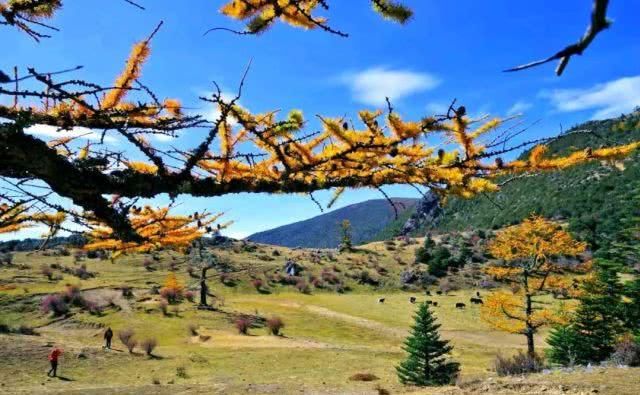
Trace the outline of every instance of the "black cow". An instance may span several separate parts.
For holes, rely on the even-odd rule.
[[[455,306],[456,308],[460,309],[464,309],[466,308],[466,304],[461,302],[457,302]]]
[[[409,300],[409,302],[413,304],[414,303],[416,302],[416,297],[410,297]]]
[[[378,301],[378,303],[384,303],[385,302],[385,298],[379,298]]]
[[[479,299],[481,296],[479,291],[477,291],[476,294]]]
[[[432,296],[430,291],[426,291],[426,295],[428,296]]]
[[[436,301],[434,301],[433,304],[434,307],[437,307],[438,306],[438,302]]]
[[[434,302],[430,300],[426,300],[425,303],[428,305],[432,305]]]
[[[436,295],[442,295],[442,293],[444,292],[440,291],[435,292],[438,294]]]
[[[472,298],[474,297],[470,298],[470,302],[473,304],[483,304],[483,300],[480,298]]]

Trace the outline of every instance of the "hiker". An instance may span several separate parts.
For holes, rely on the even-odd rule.
[[[105,344],[104,348],[107,349],[111,349],[111,341],[113,336],[113,332],[111,328],[109,326],[108,328],[104,334]]]
[[[50,362],[51,368],[47,374],[50,377],[56,377],[57,373],[58,360],[60,356],[63,352],[63,350],[57,347],[54,347],[52,351],[50,353],[48,357],[48,359]]]

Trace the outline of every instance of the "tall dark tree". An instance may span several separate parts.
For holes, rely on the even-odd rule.
[[[346,219],[341,222],[340,226],[341,236],[341,242],[339,247],[340,251],[350,251],[353,249],[352,236],[351,225],[350,221]]]
[[[427,234],[425,238],[423,246],[416,250],[415,259],[415,263],[428,263],[431,258],[434,249],[436,245],[430,234]]]
[[[209,294],[209,288],[207,284],[207,274],[210,269],[219,269],[220,265],[219,261],[215,255],[205,247],[203,241],[199,240],[194,242],[189,255],[189,265],[193,268],[200,271],[199,283],[200,293],[200,300],[199,307],[204,308],[208,307],[207,298]]]
[[[637,336],[640,336],[640,277],[638,277],[625,285],[624,294],[627,299],[622,306],[622,316],[626,328]]]
[[[448,341],[440,339],[438,330],[440,326],[430,311],[427,304],[422,303],[414,317],[415,323],[412,327],[411,334],[405,341],[404,349],[408,354],[407,358],[396,367],[399,380],[404,384],[411,384],[421,386],[447,385],[455,379],[459,371],[459,364],[448,359],[448,355],[452,349]]]
[[[619,280],[617,266],[607,261],[598,261],[596,268],[596,276],[583,284],[583,294],[579,298],[580,303],[569,325],[554,330],[547,341],[551,347],[548,355],[553,362],[565,364],[570,361],[580,364],[605,361],[613,353],[617,339],[625,330],[623,318],[622,295],[623,287]]]

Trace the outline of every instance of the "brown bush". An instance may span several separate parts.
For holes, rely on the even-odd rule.
[[[45,264],[44,263],[41,267],[41,272],[50,282],[53,278],[53,273],[54,273],[51,267]]]
[[[611,355],[610,361],[618,365],[630,366],[634,367],[636,366],[640,366],[640,345],[630,336],[625,336],[616,346],[615,352]]]
[[[278,336],[280,333],[281,329],[285,327],[285,325],[283,321],[280,317],[275,316],[270,318],[266,320],[266,325],[272,335]]]
[[[193,336],[197,336],[198,334],[198,325],[192,323],[188,325],[188,330],[192,337]]]
[[[156,348],[157,344],[157,340],[154,338],[149,338],[144,340],[143,340],[140,345],[143,350],[145,351],[146,355],[151,356],[152,356],[153,350]]]
[[[348,380],[355,381],[359,381],[368,382],[378,380],[379,378],[373,374],[369,373],[357,373],[348,378],[350,379]]]
[[[295,286],[301,292],[306,294],[311,292],[310,291],[308,284],[302,279],[298,281]]]
[[[135,333],[133,329],[129,328],[128,328],[118,332],[118,337],[124,346],[128,349],[129,353],[132,353],[137,344],[137,342],[134,338]]]
[[[257,278],[251,281],[252,286],[257,290],[260,290],[263,286],[264,284],[262,280]]]
[[[496,358],[494,362],[494,366],[496,373],[500,376],[515,375],[519,375],[539,372],[543,370],[545,366],[543,357],[537,354],[532,356],[520,350],[517,354],[510,358],[499,355]]]
[[[188,301],[193,303],[195,299],[195,293],[192,291],[186,291],[184,294],[184,296]]]
[[[164,316],[168,316],[168,303],[166,299],[161,299],[158,306]]]
[[[253,321],[249,318],[245,317],[241,317],[237,319],[236,318],[235,325],[238,330],[240,334],[247,335],[249,330],[253,323]]]

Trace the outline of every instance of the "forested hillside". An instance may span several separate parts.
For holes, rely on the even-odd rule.
[[[486,228],[499,228],[506,225],[517,223],[532,213],[538,213],[546,217],[569,221],[571,231],[579,237],[590,242],[595,249],[608,245],[618,232],[629,225],[629,221],[639,214],[638,201],[640,194],[640,156],[635,154],[623,161],[592,163],[574,167],[559,172],[545,173],[513,181],[505,185],[500,192],[487,197],[481,196],[469,200],[453,199],[444,207],[444,214],[437,226],[440,230],[456,230]],[[578,150],[593,149],[627,143],[640,138],[640,110],[617,118],[600,121],[590,121],[576,126],[566,132],[566,136],[550,144],[547,155],[555,156]],[[530,152],[524,152],[520,157],[527,158]],[[592,133],[576,132],[588,130]]]

